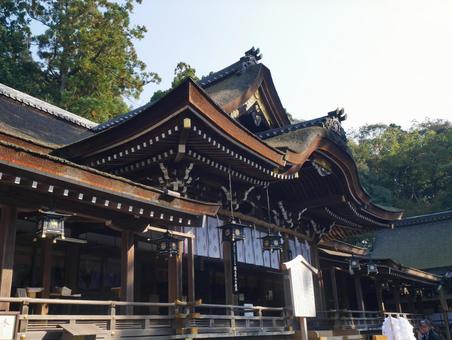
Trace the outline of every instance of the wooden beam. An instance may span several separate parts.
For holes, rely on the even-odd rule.
[[[127,231],[123,231],[122,234],[121,261],[121,301],[134,302],[134,273],[135,251],[135,247],[134,236],[133,232]],[[133,314],[133,307],[129,306],[126,309],[126,314]]]
[[[148,231],[160,233],[164,234],[168,232],[168,229],[151,226],[147,226],[144,230],[143,232],[150,232]],[[178,231],[170,230],[171,235],[181,237],[190,239],[194,239],[195,237],[194,235],[190,233],[186,233]]]
[[[365,256],[368,252],[368,249],[363,248],[351,245],[340,241],[334,240],[330,241],[322,241],[318,244],[321,248],[348,253],[352,253],[355,255]]]
[[[234,212],[234,217],[246,223],[254,224],[263,228],[272,230],[275,232],[279,232],[296,237],[303,240],[307,240],[309,243],[313,239],[297,231],[286,228],[281,227],[275,224],[266,222],[257,218],[246,215],[239,212]],[[230,218],[230,210],[221,209],[218,211],[218,215],[221,216]]]
[[[127,212],[118,212],[118,209],[114,210],[110,210],[103,207],[98,207],[89,202],[84,204],[78,200],[54,200],[49,194],[27,190],[10,186],[0,186],[0,203],[10,203],[15,205],[19,208],[22,207],[36,211],[42,208],[47,208],[51,207],[57,211],[74,215],[76,219],[85,218],[105,225],[110,228],[120,232],[123,230],[132,230],[137,232],[141,232],[151,223],[160,223],[165,226],[172,225],[178,223],[176,216],[173,223],[166,220],[161,220],[158,218],[150,219],[147,217],[138,217]],[[189,234],[179,234],[179,236],[186,237],[190,237]],[[195,225],[195,218],[192,217],[193,225]],[[157,229],[167,231],[162,228],[152,227]],[[156,211],[156,216],[160,215]],[[70,217],[71,222],[74,217]]]
[[[13,274],[14,256],[16,240],[16,221],[17,211],[15,207],[6,206],[1,208],[0,225],[0,297],[10,297],[11,293]],[[0,303],[0,310],[9,310],[9,303]]]

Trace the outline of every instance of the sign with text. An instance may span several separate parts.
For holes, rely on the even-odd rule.
[[[237,245],[237,241],[233,242],[235,241],[231,242],[232,260],[232,274],[233,294],[237,294],[239,290],[238,285],[238,262]]]
[[[313,274],[318,275],[318,270],[310,265],[300,254],[297,257],[290,261],[283,264],[284,269],[289,270],[290,287],[292,300],[294,311],[294,316],[299,317],[315,317],[316,315],[315,299],[313,279]]]
[[[11,340],[15,339],[16,333],[17,318],[17,314],[8,314],[4,313],[6,314],[0,314],[0,340]]]

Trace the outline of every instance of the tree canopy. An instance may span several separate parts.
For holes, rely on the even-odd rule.
[[[404,209],[407,216],[433,212],[452,208],[452,124],[447,121],[438,120],[414,123],[410,129],[405,130],[394,124],[387,125],[381,124],[363,126],[356,131],[352,131],[349,145],[354,155],[363,185],[377,204]]]
[[[191,78],[195,81],[198,81],[199,79],[196,74],[196,69],[193,68],[188,64],[184,62],[179,62],[176,66],[174,73],[174,77],[171,84],[170,88],[166,90],[159,90],[155,91],[150,100],[152,102],[157,100],[161,98],[165,95],[172,89],[173,89],[182,83],[186,78]]]
[[[143,26],[131,26],[130,21],[130,14],[138,1],[129,0],[120,2],[103,0],[0,0],[0,82],[46,100],[80,115],[99,122],[129,109],[122,98],[127,96],[138,97],[146,83],[160,81],[158,75],[147,71],[144,62],[140,60],[134,47],[133,41],[142,39],[147,29]],[[34,34],[30,28],[32,24],[43,27],[43,33]]]

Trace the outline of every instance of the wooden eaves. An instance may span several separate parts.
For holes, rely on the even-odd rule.
[[[0,141],[0,171],[4,178],[4,173],[17,174],[16,181],[18,187],[21,183],[20,175],[31,176],[41,179],[43,178],[56,183],[66,183],[67,187],[77,187],[88,192],[97,192],[104,197],[114,197],[117,201],[132,202],[128,207],[117,205],[116,210],[127,209],[124,211],[138,216],[142,213],[139,207],[148,208],[164,209],[169,212],[173,211],[174,215],[179,214],[185,214],[194,216],[205,215],[215,216],[219,208],[218,204],[198,201],[182,197],[119,177],[98,171],[94,169],[76,164],[57,157],[26,149],[19,146]],[[91,200],[90,202],[106,206],[106,202],[95,201],[93,197],[85,197],[83,195],[78,197],[80,201]],[[29,189],[36,188],[38,181],[37,181]]]

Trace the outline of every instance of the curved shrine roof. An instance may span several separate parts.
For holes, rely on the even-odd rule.
[[[244,186],[255,185],[264,187],[270,184],[282,193],[292,190],[295,195],[288,204],[294,205],[299,219],[305,218],[301,208],[311,206],[313,216],[328,221],[337,221],[337,225],[330,227],[331,238],[341,238],[345,235],[338,228],[342,225],[348,225],[359,231],[369,227],[387,227],[401,216],[401,212],[390,211],[373,204],[359,182],[356,166],[347,147],[347,139],[340,123],[345,117],[343,110],[332,111],[323,117],[295,124],[290,123],[274,87],[269,70],[259,62],[259,50],[251,49],[237,62],[220,71],[203,78],[197,84],[189,79],[157,101],[138,108],[99,125],[81,120],[74,119],[70,114],[58,111],[54,107],[28,101],[27,110],[33,110],[32,105],[39,107],[38,111],[47,110],[52,117],[81,130],[79,134],[64,133],[64,128],[56,127],[58,138],[67,138],[57,142],[64,146],[54,150],[53,154],[76,163],[139,182],[134,176],[147,174],[151,171],[160,171],[159,164],[176,163],[183,157],[189,162],[194,162],[204,171],[225,177],[230,170],[235,180]],[[254,133],[243,126],[237,116],[232,117],[232,112],[244,106],[251,97],[256,95],[258,90],[272,118],[271,130]],[[53,134],[41,126],[40,134]],[[310,196],[309,189],[316,194]]]

